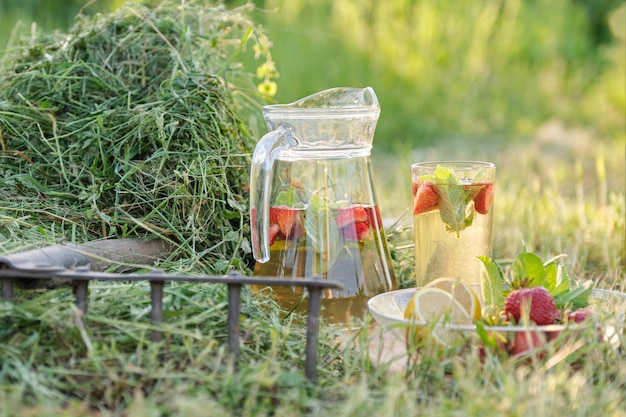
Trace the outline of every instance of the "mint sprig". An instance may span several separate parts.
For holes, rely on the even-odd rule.
[[[461,231],[472,225],[474,218],[475,211],[467,204],[474,199],[480,190],[480,187],[466,186],[471,183],[463,184],[454,171],[448,168],[438,165],[432,175],[425,175],[419,178],[423,182],[428,181],[433,183],[435,191],[438,196],[438,201],[441,219],[445,223],[447,231],[454,232],[459,238]],[[471,184],[480,179],[484,178],[485,173],[479,173],[476,178],[472,179]]]

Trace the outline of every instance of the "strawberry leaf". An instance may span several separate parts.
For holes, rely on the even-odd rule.
[[[556,286],[554,292],[551,294],[555,295],[559,294],[570,289],[571,285],[571,280],[567,271],[564,266],[558,264],[557,268],[556,279]]]
[[[556,295],[557,282],[558,268],[556,264],[552,263],[545,265],[544,272],[544,282],[543,286],[551,293],[549,294]]]
[[[476,324],[476,330],[479,337],[484,346],[488,348],[494,349],[498,349],[501,345],[501,344],[506,343],[506,337],[502,333],[496,332],[488,332],[486,328],[484,323],[477,321]]]
[[[489,257],[482,256],[478,256],[478,259],[482,262],[482,266],[480,275],[481,279],[481,288],[484,305],[494,305],[499,308],[502,308],[504,304],[504,297],[502,292],[504,285],[504,273],[498,264]]]
[[[476,331],[481,341],[485,347],[495,348],[497,345],[497,341],[486,331],[485,326],[482,322],[478,321],[476,323]]]
[[[553,296],[570,289],[571,285],[571,281],[567,272],[562,265],[557,265],[555,261],[560,258],[561,258],[567,255],[558,255],[548,261],[544,262],[545,272],[545,280],[544,285]]]
[[[571,304],[572,311],[589,305],[589,297],[591,294],[593,287],[593,283],[591,280],[587,280],[579,285],[568,290],[560,293],[555,296],[554,297],[557,308],[562,309]]]
[[[517,255],[513,262],[511,271],[512,283],[513,288],[521,286],[526,287],[543,286],[545,279],[545,269],[541,260],[537,255],[529,252],[524,252]]]

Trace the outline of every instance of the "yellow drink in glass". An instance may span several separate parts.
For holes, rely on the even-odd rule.
[[[493,208],[495,185],[495,165],[487,162],[461,162],[425,162],[412,164],[414,234],[415,246],[416,282],[418,287],[436,278],[443,277],[460,278],[470,284],[480,284],[481,263],[476,256],[491,257],[493,236]]]

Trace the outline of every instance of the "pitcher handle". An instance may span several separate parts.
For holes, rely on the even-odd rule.
[[[296,142],[289,128],[280,125],[276,130],[269,132],[260,139],[255,148],[252,158],[250,181],[250,215],[252,248],[254,257],[257,262],[265,263],[270,260],[269,239],[269,216],[272,172],[275,159],[282,151],[294,146]]]

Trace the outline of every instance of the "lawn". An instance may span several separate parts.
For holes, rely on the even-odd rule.
[[[384,361],[368,354],[369,346],[379,343],[370,319],[349,343],[337,343],[338,333],[322,325],[318,350],[319,378],[317,385],[309,385],[303,375],[304,330],[260,299],[244,291],[242,332],[245,336],[239,370],[235,373],[229,362],[225,339],[226,299],[225,289],[210,285],[182,284],[166,286],[166,343],[149,343],[148,290],[145,284],[97,284],[91,286],[89,315],[80,317],[68,288],[43,292],[17,292],[15,304],[1,303],[3,317],[1,415],[130,415],[134,416],[195,415],[335,415],[339,416],[382,415],[545,415],[549,412],[573,416],[622,416],[626,383],[626,351],[591,340],[553,362],[526,363],[489,356],[483,364],[474,349],[460,355],[454,352],[424,354],[420,362],[407,364],[407,356],[383,355]],[[499,164],[496,206],[494,258],[507,260],[525,247],[545,258],[567,253],[563,263],[575,279],[593,279],[597,287],[626,292],[624,273],[624,166],[620,146],[592,146],[583,152],[569,143],[538,138],[531,143],[497,149],[476,145],[465,151],[473,157],[495,160]],[[389,231],[394,245],[394,267],[404,287],[412,286],[410,241]],[[397,186],[389,195],[408,197],[406,164],[394,174]],[[426,159],[449,154],[446,146],[415,151]],[[383,209],[397,205],[385,196],[380,200]],[[621,342],[625,343],[623,322],[619,331]]]

